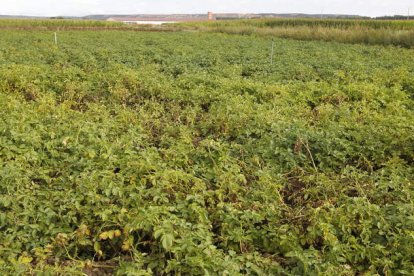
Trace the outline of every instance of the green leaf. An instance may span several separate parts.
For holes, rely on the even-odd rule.
[[[173,245],[174,240],[174,236],[170,234],[164,234],[161,238],[161,242],[164,249],[166,250],[170,250]]]

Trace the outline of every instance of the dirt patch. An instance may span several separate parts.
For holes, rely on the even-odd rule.
[[[293,207],[301,205],[302,202],[303,204],[303,197],[302,193],[305,188],[306,188],[306,184],[303,182],[297,177],[291,177],[293,178],[289,178],[288,182],[281,191],[281,194],[285,203],[290,206]]]

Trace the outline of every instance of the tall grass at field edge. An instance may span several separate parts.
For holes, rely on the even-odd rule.
[[[406,30],[395,30],[383,29],[379,30],[359,29],[347,30],[319,27],[315,28],[305,27],[292,27],[270,28],[240,27],[218,27],[216,28],[199,28],[200,31],[216,32],[232,34],[270,36],[289,39],[304,40],[310,41],[311,40],[334,41],[344,43],[348,43],[378,45],[390,45],[399,46],[407,48],[412,48],[414,45],[414,30],[410,31]]]
[[[209,32],[216,32],[232,34],[247,35],[273,36],[275,37],[300,40],[310,40],[333,41],[344,43],[366,44],[373,45],[391,45],[412,48],[414,45],[414,21],[388,21],[366,20],[329,20],[307,19],[266,19],[264,20],[247,20],[221,21],[197,23],[188,23],[178,24],[180,28]]]

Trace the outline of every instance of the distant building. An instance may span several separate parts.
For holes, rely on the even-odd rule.
[[[138,24],[155,25],[159,25],[168,23],[191,22],[204,21],[211,20],[215,20],[215,16],[212,12],[208,12],[208,14],[203,16],[204,15],[161,15],[145,16],[145,15],[134,17],[111,17],[106,20],[108,21],[117,22],[121,22],[125,24]]]

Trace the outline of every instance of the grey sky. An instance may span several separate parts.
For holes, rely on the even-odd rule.
[[[0,14],[29,15],[42,15],[46,16],[67,15],[108,14],[160,13],[204,13],[208,11],[219,12],[238,12],[242,13],[255,12],[296,13],[311,13],[356,14],[372,16],[400,14],[407,14],[409,7],[414,15],[414,0],[300,0],[200,0],[119,0],[115,1],[107,0],[0,0]]]

